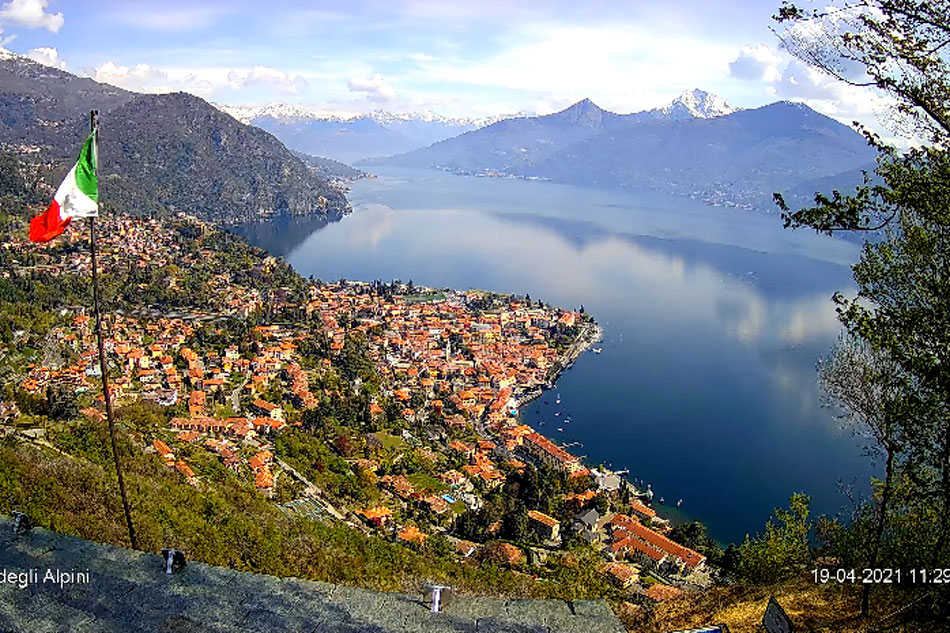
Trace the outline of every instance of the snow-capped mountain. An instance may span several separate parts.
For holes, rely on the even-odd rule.
[[[653,112],[667,116],[675,120],[694,118],[707,119],[727,115],[739,110],[720,97],[699,89],[685,91],[681,94],[668,105],[654,110]]]
[[[406,152],[489,125],[504,119],[526,116],[523,112],[485,117],[449,117],[427,110],[421,112],[395,113],[382,110],[361,114],[322,111],[304,106],[281,103],[241,106],[215,104],[218,108],[244,123],[254,125],[272,133],[291,149],[310,154],[324,156],[345,162]]]
[[[445,116],[428,109],[420,112],[395,113],[380,109],[367,113],[330,112],[299,105],[275,102],[263,105],[245,105],[213,104],[218,108],[245,123],[249,123],[255,119],[265,117],[283,121],[289,120],[310,119],[325,121],[345,122],[360,119],[368,119],[385,126],[402,124],[410,122],[435,123],[462,128],[476,129],[509,118],[532,116],[532,114],[523,111],[512,114],[502,114],[483,117],[455,117]]]
[[[213,103],[215,107],[245,124],[249,124],[256,118],[270,118],[283,121],[292,121],[308,119],[314,119],[338,121],[348,120],[359,115],[323,112],[303,106],[283,103],[273,103],[262,105],[232,105]]]

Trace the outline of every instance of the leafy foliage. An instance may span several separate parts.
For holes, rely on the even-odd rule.
[[[809,520],[810,498],[802,493],[795,493],[789,498],[789,510],[779,508],[775,510],[775,523],[771,518],[766,525],[764,533],[753,538],[747,538],[740,548],[739,576],[754,582],[770,583],[778,581],[802,569],[811,559],[808,537],[812,524]]]

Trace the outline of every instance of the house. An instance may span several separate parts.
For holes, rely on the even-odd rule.
[[[559,539],[559,529],[560,523],[556,520],[548,515],[531,509],[527,514],[529,527],[535,531],[542,539],[555,541]]]
[[[475,447],[466,444],[460,441],[449,442],[448,447],[458,453],[466,459],[471,459],[474,455],[475,451]]]
[[[175,464],[175,469],[185,477],[190,484],[196,484],[197,480],[195,474],[189,466],[183,461],[177,461]]]
[[[652,520],[657,517],[656,511],[636,500],[631,500],[631,509],[635,515],[643,521],[647,521]]]
[[[596,509],[591,508],[577,515],[575,521],[581,528],[585,528],[592,531],[596,531],[599,522],[602,517]]]
[[[547,438],[533,431],[523,437],[523,446],[530,455],[539,461],[557,470],[572,474],[583,469],[578,459],[553,443]]]
[[[406,543],[412,543],[420,546],[424,545],[428,537],[426,534],[419,531],[417,527],[413,525],[409,525],[401,530],[397,535],[397,539]]]
[[[285,421],[283,408],[277,405],[258,398],[251,405],[251,409],[263,416],[266,416],[279,421]]]
[[[166,443],[159,439],[153,441],[152,445],[156,452],[162,459],[166,460],[174,460],[175,456],[173,450],[168,447]]]
[[[380,507],[370,508],[358,511],[358,514],[362,516],[366,521],[375,527],[379,528],[384,526],[392,516],[392,511],[385,507],[379,506]]]
[[[639,572],[637,568],[631,565],[616,562],[612,562],[605,565],[603,572],[612,582],[622,589],[628,588],[634,585],[639,579]]]
[[[679,544],[625,515],[619,514],[611,518],[610,525],[613,541],[609,547],[615,556],[633,555],[650,559],[658,566],[669,563],[680,570],[684,567],[694,570],[704,565],[706,558],[697,552]]]
[[[255,488],[267,490],[273,487],[274,481],[271,471],[266,466],[257,470],[255,477]]]

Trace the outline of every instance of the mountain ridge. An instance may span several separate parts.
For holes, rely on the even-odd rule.
[[[23,56],[5,52],[0,62],[0,143],[29,160],[51,161],[63,174],[75,156],[78,147],[88,133],[88,110],[100,110],[100,179],[109,188],[103,202],[147,213],[180,210],[225,223],[240,222],[275,214],[318,215],[327,219],[338,219],[351,210],[344,194],[317,171],[310,168],[266,131],[239,123],[198,97],[184,93],[147,94],[128,91],[40,64]]]
[[[714,95],[697,90],[688,91],[664,108],[623,115],[606,111],[586,98],[553,115],[507,120],[467,134],[400,155],[357,164],[436,168],[467,174],[507,175],[591,186],[652,189],[701,198],[711,202],[770,209],[772,192],[807,181],[824,178],[865,165],[875,156],[864,138],[848,127],[799,103],[778,102],[751,109],[736,109]]]

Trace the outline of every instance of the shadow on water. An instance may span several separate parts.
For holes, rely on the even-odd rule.
[[[330,222],[318,216],[297,217],[289,216],[279,216],[272,218],[226,227],[232,232],[243,237],[251,244],[264,249],[275,256],[284,257],[302,243],[309,236],[314,232],[326,226]]]

